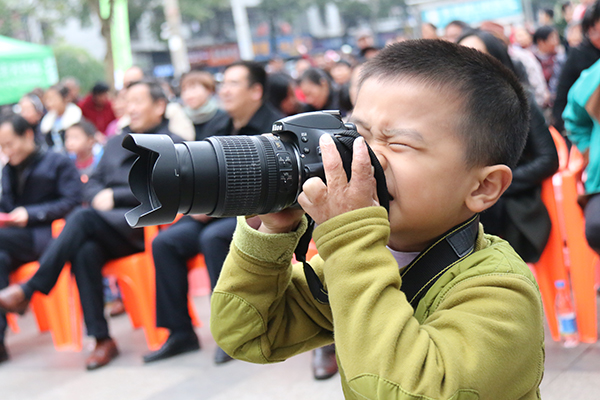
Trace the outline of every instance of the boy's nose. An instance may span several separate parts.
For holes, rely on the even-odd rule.
[[[376,146],[371,146],[371,148],[376,156],[384,171],[387,169],[387,161],[385,157],[378,147]]]

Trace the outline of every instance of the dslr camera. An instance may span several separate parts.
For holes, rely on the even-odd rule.
[[[202,141],[186,142],[175,145],[168,135],[144,134],[130,134],[123,139],[123,147],[139,155],[130,170],[129,183],[133,193],[141,204],[125,214],[128,224],[133,227],[171,223],[178,213],[189,214],[205,214],[217,217],[273,213],[290,207],[299,207],[297,200],[305,180],[317,176],[325,180],[319,145],[320,136],[326,134],[331,135],[340,153],[345,171],[350,179],[353,141],[359,136],[353,124],[343,122],[338,111],[321,111],[300,114],[280,119],[273,124],[271,134],[254,136],[213,136]],[[387,208],[388,194],[382,170],[373,152],[368,149],[374,166],[380,204]]]

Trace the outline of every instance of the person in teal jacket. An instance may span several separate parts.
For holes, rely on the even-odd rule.
[[[569,91],[567,105],[563,113],[563,117],[568,137],[583,155],[588,162],[586,169],[587,175],[585,186],[586,195],[582,204],[585,204],[586,237],[590,246],[600,255],[600,195],[600,143],[600,60],[584,71]]]
[[[516,77],[493,58],[478,51],[439,40],[417,40],[389,45],[364,65],[352,120],[361,136],[354,141],[351,180],[347,178],[334,142],[327,133],[319,139],[327,185],[319,178],[307,179],[298,200],[303,210],[290,209],[256,217],[239,217],[231,249],[211,299],[211,330],[219,346],[235,358],[258,363],[277,362],[335,341],[343,392],[347,399],[495,399],[539,399],[544,359],[543,313],[539,289],[528,267],[505,240],[484,233],[477,215],[494,204],[511,183],[512,172],[525,143],[529,120],[526,96]],[[304,211],[318,224],[313,236],[319,253],[309,261],[322,287],[315,291],[314,276],[291,262],[295,247],[308,226]],[[365,141],[371,147],[383,168],[390,200],[387,209],[381,206]]]

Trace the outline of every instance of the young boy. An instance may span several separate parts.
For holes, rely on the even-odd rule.
[[[505,240],[484,234],[476,215],[493,205],[512,181],[511,166],[515,166],[525,142],[528,123],[527,99],[515,76],[490,57],[475,50],[436,40],[419,40],[390,45],[364,66],[352,120],[364,138],[355,140],[351,181],[347,180],[334,144],[325,134],[320,141],[327,186],[318,177],[306,181],[298,202],[318,225],[313,234],[319,253],[310,262],[328,294],[328,305],[313,299],[301,265],[291,265],[292,253],[308,222],[295,209],[248,219],[240,217],[231,250],[212,297],[211,329],[218,344],[233,357],[259,363],[276,362],[335,341],[344,394],[347,399],[538,399],[544,360],[543,312],[538,288],[530,271]],[[384,170],[391,201],[388,215],[376,198],[375,181],[364,141],[372,147]]]
[[[66,129],[65,134],[65,148],[75,163],[76,167],[80,173],[84,182],[86,182],[98,163],[102,154],[102,150],[101,146],[97,146],[96,136],[97,130],[93,124],[85,120],[82,120]]]

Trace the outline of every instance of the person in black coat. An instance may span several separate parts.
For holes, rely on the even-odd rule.
[[[300,79],[299,86],[305,96],[305,100],[309,107],[309,111],[334,110],[339,110],[343,117],[352,109],[348,93],[344,94],[341,90],[328,74],[323,70],[319,68],[310,68],[305,71]]]
[[[116,344],[110,337],[104,311],[104,301],[101,269],[108,260],[124,257],[144,250],[143,231],[130,228],[123,215],[138,203],[129,187],[128,173],[137,156],[121,146],[124,135],[130,132],[167,134],[176,142],[182,142],[180,137],[170,134],[167,127],[168,121],[163,118],[168,100],[159,84],[151,81],[142,81],[133,84],[127,89],[128,113],[132,121],[123,133],[110,139],[107,143],[101,160],[84,189],[84,201],[90,206],[77,209],[67,217],[65,227],[59,236],[44,252],[39,260],[40,268],[30,280],[21,285],[12,285],[0,292],[0,309],[11,312],[24,312],[32,295],[36,291],[47,294],[55,284],[65,263],[70,262],[78,286],[87,332],[96,339],[96,347],[86,361],[87,370],[92,370],[105,365],[118,355]]]
[[[8,287],[9,273],[23,264],[37,260],[52,239],[51,225],[54,220],[65,217],[73,208],[81,204],[82,184],[77,171],[71,160],[64,155],[43,150],[36,144],[33,128],[24,118],[18,115],[13,115],[0,123],[0,145],[4,154],[8,157],[8,163],[2,170],[2,195],[0,199],[0,210],[2,217],[0,224],[0,288]],[[7,323],[3,313],[0,317],[0,362],[7,360],[8,356],[4,344],[4,336]]]
[[[513,173],[512,183],[496,204],[481,214],[481,221],[486,232],[505,238],[526,262],[536,262],[545,248],[551,229],[551,221],[547,210],[541,198],[541,185],[544,180],[552,176],[558,169],[559,163],[557,151],[543,115],[530,92],[529,100],[530,112],[530,127],[524,150]],[[475,30],[467,33],[458,41],[459,44],[475,48],[493,56],[514,72],[514,67],[502,42],[490,33]]]
[[[167,328],[170,332],[169,337],[161,348],[144,356],[144,363],[152,362],[197,349],[198,339],[193,328],[187,305],[188,283],[187,260],[199,253],[203,253],[212,288],[216,285],[224,260],[228,253],[236,223],[236,218],[215,218],[205,215],[194,215],[183,217],[168,229],[161,231],[152,243],[152,248],[156,274],[156,300],[157,326]],[[224,119],[214,118],[207,123],[205,132],[209,135],[255,135],[270,132],[273,122],[284,116],[263,100],[267,73],[261,65],[253,62],[241,61],[231,65],[225,70],[223,83],[219,94],[228,117]],[[214,359],[217,365],[232,359],[218,347]]]
[[[552,123],[555,128],[561,132],[564,132],[564,123],[562,115],[567,103],[568,92],[583,71],[592,66],[600,57],[600,0],[591,5],[587,10],[582,21],[582,30],[584,37],[582,43],[578,46],[570,49],[565,63],[562,68],[558,82],[555,101],[552,110]]]

